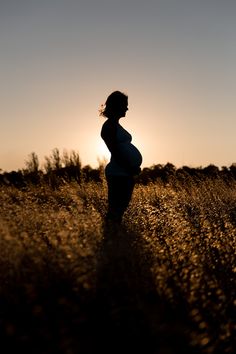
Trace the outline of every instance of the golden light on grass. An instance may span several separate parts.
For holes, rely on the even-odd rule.
[[[202,179],[182,173],[182,178],[172,177],[165,183],[159,179],[147,185],[137,184],[132,201],[121,226],[109,225],[105,227],[103,218],[107,208],[107,190],[104,183],[87,182],[63,183],[53,188],[45,182],[38,185],[29,184],[26,189],[16,188],[10,185],[0,185],[0,202],[1,206],[0,229],[1,298],[9,307],[3,311],[3,324],[6,335],[18,345],[20,339],[14,334],[20,332],[23,323],[25,332],[34,333],[48,343],[48,338],[56,346],[59,333],[68,349],[72,340],[75,347],[71,353],[85,353],[80,347],[85,332],[87,338],[98,338],[98,326],[93,326],[94,315],[90,316],[92,308],[100,314],[99,323],[102,335],[108,330],[100,318],[106,318],[112,335],[118,335],[122,346],[127,339],[122,328],[128,331],[130,322],[145,347],[153,339],[163,337],[163,346],[170,348],[170,352],[185,352],[198,354],[225,352],[231,353],[234,347],[235,273],[236,194],[235,180],[223,174],[223,178],[209,176]],[[74,323],[84,327],[84,331],[74,332]],[[55,330],[55,313],[62,318]],[[25,344],[36,346],[29,335]],[[91,353],[97,351],[98,343],[94,341],[96,347],[92,347]],[[63,317],[72,319],[73,328]],[[103,145],[99,142],[101,155],[105,151]],[[137,336],[132,345],[138,348]],[[151,332],[143,331],[143,323]],[[28,314],[24,319],[22,313]],[[58,336],[53,335],[58,330]],[[87,339],[84,344],[87,349]]]

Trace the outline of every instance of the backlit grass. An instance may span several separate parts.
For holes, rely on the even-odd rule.
[[[107,207],[105,182],[98,183],[66,184],[55,190],[46,186],[30,186],[22,190],[9,186],[1,187],[0,196],[0,282],[2,353],[10,353],[20,349],[30,353],[64,353],[73,354],[102,352],[107,353],[133,352],[158,353],[234,353],[236,342],[236,186],[234,182],[227,183],[220,179],[207,179],[199,184],[191,180],[186,184],[175,181],[165,186],[160,183],[151,183],[146,186],[136,185],[132,201],[121,226],[104,224],[103,219]]]

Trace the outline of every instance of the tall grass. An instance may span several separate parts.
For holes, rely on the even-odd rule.
[[[128,223],[138,229],[145,246],[145,253],[152,257],[152,267],[157,292],[176,307],[181,303],[194,326],[190,332],[191,343],[207,353],[224,352],[233,352],[236,326],[235,318],[236,312],[236,261],[236,203],[236,194],[235,183],[229,185],[218,179],[211,181],[206,181],[199,185],[183,186],[170,186],[163,189],[154,184],[136,191],[134,206],[128,216]]]
[[[1,334],[8,354],[20,348],[25,352],[36,353],[94,353],[101,349],[104,353],[133,352],[140,351],[150,353],[233,353],[236,345],[235,337],[236,327],[236,185],[233,180],[227,181],[221,178],[207,178],[199,183],[192,179],[185,183],[173,178],[169,184],[155,183],[136,185],[132,201],[120,227],[104,224],[104,216],[107,206],[105,181],[82,183],[66,183],[55,190],[46,185],[30,186],[22,190],[9,186],[0,187],[0,267]]]

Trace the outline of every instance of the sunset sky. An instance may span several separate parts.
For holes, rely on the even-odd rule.
[[[143,167],[170,162],[179,167],[185,165],[194,167],[205,166],[211,163],[220,166],[229,166],[236,161],[236,20],[236,0],[42,0],[0,0],[0,123],[0,168],[5,171],[22,169],[30,152],[36,152],[42,164],[54,148],[78,151],[83,165],[89,164],[97,168],[99,160],[110,157],[99,133],[105,118],[99,117],[98,110],[100,105],[113,90],[125,91],[129,98],[129,111],[121,123],[133,135],[133,142],[143,154]]]

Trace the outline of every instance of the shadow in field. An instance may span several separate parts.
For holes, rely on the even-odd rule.
[[[109,354],[128,353],[165,354],[192,353],[188,344],[187,319],[181,309],[177,311],[167,302],[159,298],[156,291],[150,270],[151,262],[148,256],[142,250],[140,236],[126,230],[124,226],[104,225],[104,231],[103,240],[100,246],[96,272],[90,266],[89,259],[86,260],[87,268],[83,268],[85,260],[81,260],[81,265],[78,269],[66,262],[60,268],[60,260],[64,255],[59,255],[57,249],[49,250],[47,254],[40,255],[38,260],[23,254],[17,270],[13,273],[9,272],[1,283],[0,294],[0,324],[1,354],[9,354],[21,351],[25,354],[93,354],[98,353]],[[82,269],[86,270],[82,275]]]
[[[3,285],[1,283],[0,298],[0,328],[1,354],[11,354],[21,352],[25,354],[71,354],[90,353],[87,350],[87,343],[83,340],[84,336],[88,340],[88,329],[91,316],[90,312],[93,296],[82,286],[75,288],[75,283],[74,275],[71,274],[71,269],[62,269],[53,257],[36,261],[26,255],[22,255],[22,259],[18,270],[12,274],[8,274]]]
[[[184,316],[182,310],[176,311],[167,303],[163,300],[159,298],[152,278],[151,269],[151,260],[140,248],[140,236],[126,230],[125,226],[110,224],[104,224],[104,236],[100,251],[100,256],[97,270],[96,307],[94,312],[93,331],[96,335],[96,345],[102,353],[134,353],[163,354],[194,353],[188,342],[188,337],[186,325],[187,320]]]

